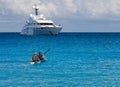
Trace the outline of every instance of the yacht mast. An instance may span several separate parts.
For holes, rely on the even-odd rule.
[[[35,15],[38,15],[39,6],[35,4],[33,7],[34,10],[35,8]]]

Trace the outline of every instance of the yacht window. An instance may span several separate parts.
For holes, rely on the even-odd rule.
[[[53,25],[53,23],[40,23],[40,25]]]

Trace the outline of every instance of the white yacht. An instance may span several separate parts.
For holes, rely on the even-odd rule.
[[[39,7],[36,5],[32,7],[35,9],[35,16],[34,14],[30,14],[30,16],[28,20],[27,19],[26,23],[21,32],[21,35],[32,35],[47,34],[54,35],[59,33],[62,29],[62,26],[60,25],[55,25],[53,21],[49,20],[46,19],[43,14],[39,15],[38,12]]]

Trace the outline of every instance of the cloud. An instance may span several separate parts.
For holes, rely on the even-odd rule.
[[[84,0],[80,5],[83,7],[80,7],[84,9],[81,9],[78,11],[89,17],[95,18],[104,17],[115,17],[120,15],[120,0]]]
[[[38,6],[40,7],[39,11],[44,14],[48,16],[53,16],[58,14],[56,13],[58,13],[56,8],[58,7],[54,4],[52,3],[48,3],[46,4],[42,4]]]
[[[77,9],[76,4],[75,6],[74,0],[65,0],[65,6],[68,11],[72,13],[76,13]]]
[[[102,18],[105,19],[103,18],[110,19],[120,19],[120,0],[58,0],[60,1],[56,0],[53,1],[49,0],[0,0],[0,6],[2,6],[4,8],[5,12],[9,10],[10,11],[15,14],[22,15],[27,15],[33,12],[32,6],[35,4],[39,4],[40,6],[40,12],[45,14],[45,15],[49,16],[53,17],[51,16],[68,17],[73,17],[77,16],[79,18],[84,18],[82,17],[87,18],[98,19]],[[2,10],[1,7],[0,10]]]
[[[5,8],[6,11],[9,10],[13,12],[15,14],[17,14],[22,15],[27,14],[31,12],[31,7],[32,7],[34,3],[39,3],[39,0],[1,0],[0,2],[2,2],[1,5],[4,9]],[[1,7],[1,9],[2,9],[2,8]]]

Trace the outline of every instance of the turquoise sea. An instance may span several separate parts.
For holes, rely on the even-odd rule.
[[[57,35],[53,36],[48,35],[32,36],[22,36],[18,33],[0,33],[0,87],[120,87],[120,33],[61,33]],[[34,52],[38,52],[41,51],[44,53],[47,49],[51,50],[46,54],[47,60],[46,62],[39,64],[32,65],[29,63],[34,53]]]

